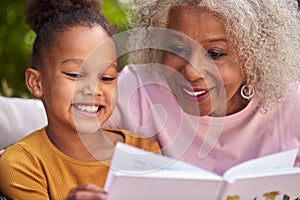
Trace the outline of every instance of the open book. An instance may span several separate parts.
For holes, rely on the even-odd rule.
[[[116,147],[110,170],[106,181],[105,190],[108,191],[108,200],[176,200],[203,200],[259,200],[263,199],[270,200],[296,200],[300,199],[300,168],[293,168],[298,149],[295,149],[259,158],[245,162],[231,168],[222,176],[217,175],[210,172],[174,159],[153,153],[148,152],[119,142]]]

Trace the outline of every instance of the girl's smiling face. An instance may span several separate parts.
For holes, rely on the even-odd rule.
[[[117,92],[116,88],[117,82],[117,65],[115,47],[104,29],[100,26],[87,27],[81,26],[77,26],[59,34],[56,38],[54,47],[50,49],[48,55],[45,57],[41,72],[41,78],[42,92],[41,99],[43,100],[48,117],[48,131],[59,130],[64,130],[70,132],[87,132],[91,133],[97,131],[100,125],[104,123],[111,115],[117,98]]]
[[[234,54],[232,51],[232,47],[229,42],[226,33],[224,25],[220,18],[213,13],[203,8],[189,7],[176,7],[171,10],[169,14],[169,19],[167,28],[181,33],[191,38],[199,44],[206,51],[201,55],[212,60],[217,70],[217,75],[206,62],[202,62],[204,58],[200,58],[197,50],[183,37],[174,37],[170,36],[168,40],[168,45],[172,52],[166,52],[163,57],[163,64],[174,69],[183,75],[188,82],[190,86],[182,89],[183,96],[198,104],[199,110],[201,116],[208,115],[221,116],[225,114],[222,110],[222,106],[226,105],[226,115],[238,112],[246,105],[245,102],[239,94],[239,89],[243,81],[243,77],[241,69],[237,62],[233,62]],[[222,92],[224,100],[220,101]],[[186,112],[193,112],[187,109]]]

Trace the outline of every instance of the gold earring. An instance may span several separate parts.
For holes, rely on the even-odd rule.
[[[251,85],[244,85],[241,89],[241,95],[244,99],[249,100],[254,96],[255,91],[253,86]]]

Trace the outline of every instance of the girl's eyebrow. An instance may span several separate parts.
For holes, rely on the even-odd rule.
[[[113,63],[110,63],[107,68],[118,68],[118,65]]]
[[[70,63],[68,62],[74,63],[78,65],[81,65],[83,63],[83,59],[78,59],[80,58],[76,59],[78,58],[71,58],[63,60],[61,64]]]

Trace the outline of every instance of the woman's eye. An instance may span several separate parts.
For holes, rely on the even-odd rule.
[[[100,77],[100,81],[101,80],[105,82],[108,82],[113,81],[117,78],[113,77],[108,77],[102,76],[104,77]]]
[[[171,51],[172,52],[176,54],[178,54],[182,56],[188,56],[189,54],[189,49],[182,45],[173,45],[169,47]]]
[[[74,79],[79,79],[83,77],[83,75],[76,73],[69,73],[63,72],[64,74]]]
[[[225,54],[225,53],[213,50],[209,50],[208,52],[207,50],[207,54],[211,59],[216,60],[228,54]]]

